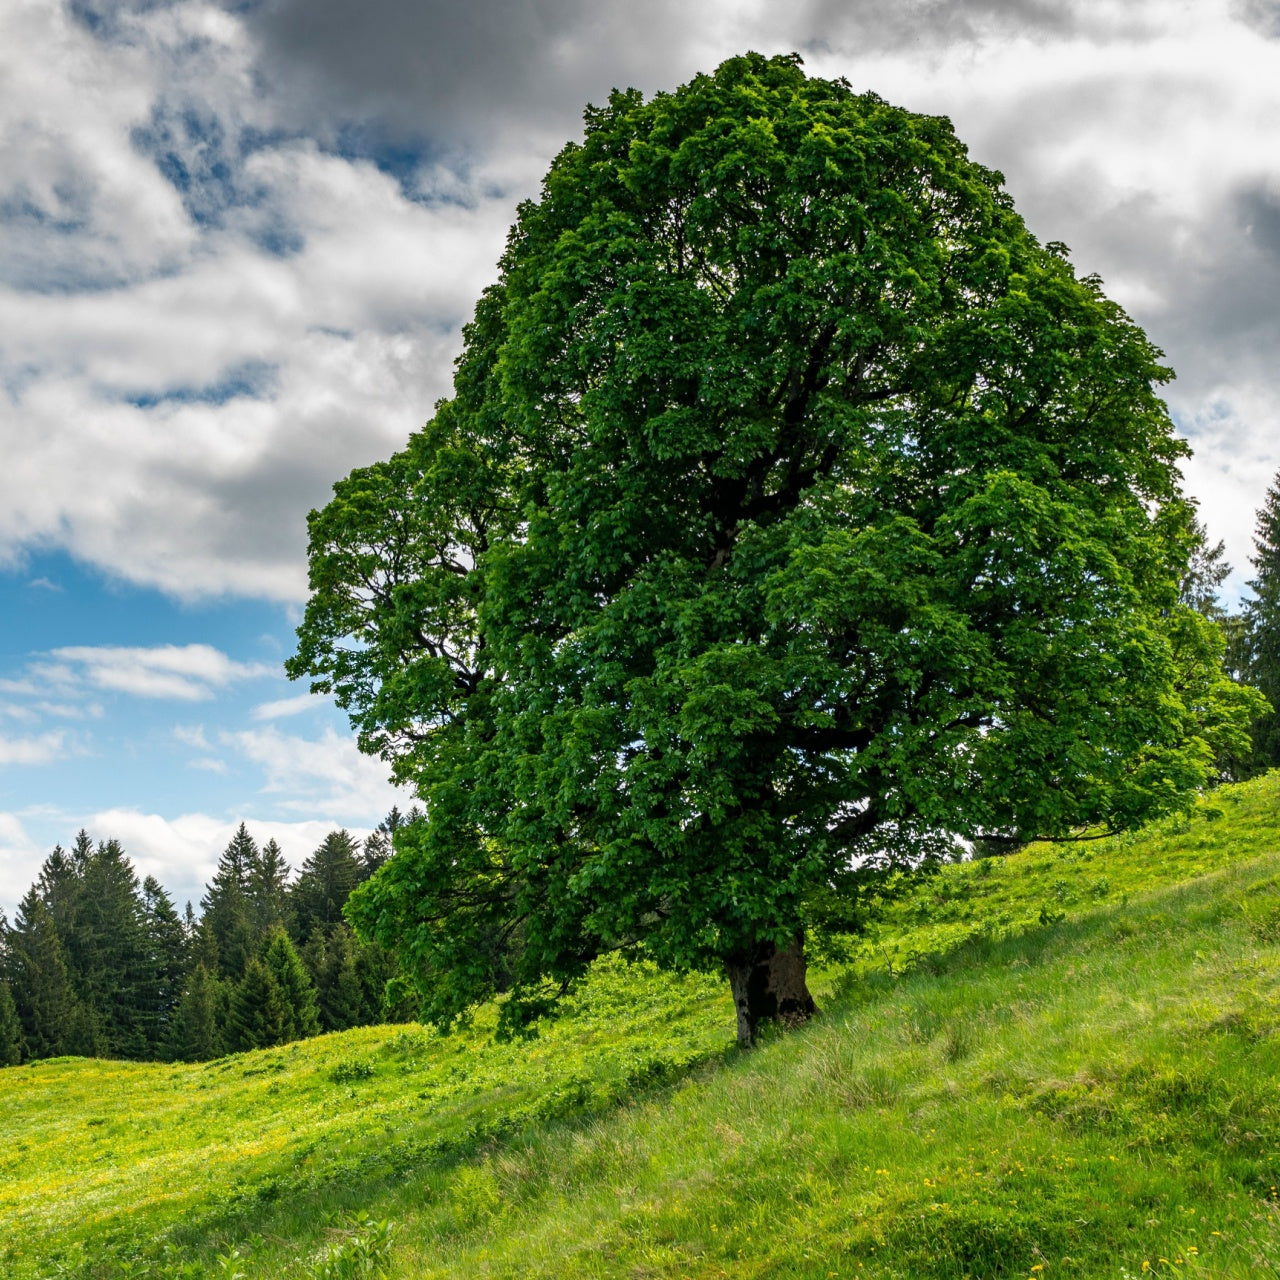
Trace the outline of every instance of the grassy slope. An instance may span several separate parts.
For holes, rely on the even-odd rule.
[[[1280,1037],[1280,775],[1221,792],[1196,820],[1093,846],[1029,850],[1003,862],[952,867],[887,911],[855,963],[831,975],[821,1020],[743,1057],[729,1047],[729,1005],[718,983],[604,970],[581,996],[577,1013],[530,1046],[492,1046],[483,1032],[439,1040],[416,1028],[371,1028],[201,1066],[126,1065],[66,1059],[0,1072],[0,1274],[311,1276],[326,1247],[351,1233],[356,1210],[396,1220],[395,1276],[893,1277],[1118,1276],[1144,1269],[1237,1276],[1280,1273]]]

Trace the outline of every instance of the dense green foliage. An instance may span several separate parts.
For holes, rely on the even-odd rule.
[[[352,473],[311,521],[311,598],[289,668],[347,708],[362,744],[419,787],[428,816],[396,839],[397,856],[350,901],[359,928],[398,950],[442,1023],[502,989],[511,1021],[542,1013],[598,955],[621,948],[674,968],[726,969],[747,979],[824,931],[848,928],[877,874],[952,835],[1013,841],[1066,835],[1083,824],[1119,830],[1179,807],[1211,777],[1214,749],[1240,740],[1252,703],[1221,671],[1219,629],[1177,598],[1195,536],[1175,465],[1184,452],[1156,390],[1169,376],[1156,350],[1092,278],[1077,279],[1061,246],[1038,244],[1014,211],[998,175],[972,162],[944,118],[918,116],[802,72],[795,59],[746,56],[647,102],[630,90],[587,112],[585,137],[556,157],[537,201],[522,205],[495,283],[479,301],[455,375],[455,394],[398,456]]]
[[[242,1275],[247,1280],[313,1280],[337,1253],[372,1254],[390,1234],[390,1274],[400,1277],[804,1277],[863,1275],[884,1280],[1140,1275],[1144,1272],[1239,1278],[1280,1274],[1280,1223],[1273,1186],[1280,1149],[1280,1043],[1272,1032],[1280,999],[1280,774],[1217,792],[1206,806],[1105,847],[1037,845],[1011,857],[958,864],[888,900],[861,953],[819,979],[824,1015],[803,1032],[740,1055],[727,1043],[725,995],[714,982],[598,964],[562,1017],[529,1045],[493,1042],[494,1009],[479,1011],[475,1028],[446,1038],[416,1026],[360,1029],[202,1065],[145,1065],[62,1059],[0,1072],[7,1141],[0,1155],[0,1271],[13,1280],[59,1275],[88,1280]]]
[[[396,974],[394,959],[376,944],[359,942],[341,915],[350,891],[385,860],[390,835],[404,819],[395,811],[360,847],[345,830],[332,832],[304,863],[295,881],[274,840],[260,847],[242,823],[222,855],[202,902],[202,916],[180,917],[162,886],[149,876],[141,884],[117,841],[94,842],[82,831],[69,852],[56,847],[21,903],[12,927],[0,916],[0,1065],[70,1053],[132,1059],[208,1060],[232,1049],[263,1048],[314,1034],[377,1022],[405,1007],[388,1003],[387,984]]]

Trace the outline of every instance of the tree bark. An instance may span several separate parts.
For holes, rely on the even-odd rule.
[[[786,1026],[794,1026],[806,1021],[816,1013],[816,1006],[806,984],[806,964],[802,935],[798,934],[788,946],[780,948],[771,942],[759,943],[748,952],[728,958],[726,967],[737,1014],[737,1035],[739,1046],[745,1048],[755,1044],[760,1025],[767,1022],[779,1022]]]

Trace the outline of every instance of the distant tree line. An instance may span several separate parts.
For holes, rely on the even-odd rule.
[[[1253,555],[1249,558],[1254,575],[1247,583],[1250,593],[1237,613],[1228,612],[1219,601],[1218,590],[1231,572],[1222,540],[1210,545],[1207,532],[1199,521],[1192,521],[1195,541],[1187,574],[1182,583],[1182,600],[1222,624],[1227,642],[1224,663],[1235,680],[1260,689],[1272,707],[1251,725],[1251,747],[1249,752],[1217,761],[1220,773],[1229,780],[1242,780],[1280,765],[1280,473],[1273,482],[1256,517]]]
[[[228,1052],[277,1045],[315,1034],[412,1016],[413,1009],[388,1003],[388,981],[396,975],[396,959],[379,946],[358,940],[341,914],[348,895],[390,856],[392,835],[406,818],[395,809],[363,843],[341,830],[331,831],[293,876],[275,840],[259,845],[242,823],[222,854],[196,914],[189,902],[184,916],[155,877],[140,878],[117,840],[94,841],[82,830],[69,850],[55,847],[9,923],[0,912],[0,1066],[66,1054],[145,1060],[208,1060]]]

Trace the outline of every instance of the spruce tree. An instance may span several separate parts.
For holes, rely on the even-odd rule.
[[[228,1037],[234,1050],[242,1051],[282,1044],[288,1040],[288,1013],[280,986],[261,958],[253,957],[247,963],[243,977],[235,988],[231,1003]]]
[[[248,888],[254,926],[259,935],[265,935],[273,926],[285,924],[288,905],[288,881],[290,869],[277,842],[273,838],[268,840],[252,863]]]
[[[314,1035],[320,1030],[316,994],[306,969],[291,940],[283,928],[277,926],[271,932],[263,956],[264,963],[278,984],[287,1009],[289,1040],[304,1038]]]
[[[1231,567],[1225,558],[1225,543],[1222,539],[1210,546],[1208,531],[1198,515],[1193,513],[1188,524],[1188,535],[1191,546],[1187,567],[1179,586],[1179,600],[1205,616],[1221,622],[1226,616],[1218,595],[1220,588],[1231,572]]]
[[[81,856],[75,857],[58,844],[45,859],[33,888],[46,906],[61,937],[65,938],[74,931],[80,900],[82,896],[83,867],[93,850],[87,834],[83,829],[77,838],[75,847]]]
[[[82,1012],[71,985],[63,950],[52,915],[33,887],[20,902],[13,926],[7,934],[7,963],[9,983],[28,1057],[32,1059],[46,1058],[81,1049],[79,1030],[82,1024]]]
[[[11,991],[7,980],[0,977],[0,1067],[16,1065],[23,1059],[23,1040],[21,1026]]]
[[[382,825],[371,832],[362,843],[360,872],[362,881],[370,877],[387,861],[392,851],[392,840]]]
[[[251,878],[260,854],[243,821],[221,856],[218,866],[202,901],[203,920],[214,940],[217,950],[217,969],[221,976],[237,981],[245,972],[248,960],[257,949],[258,937],[254,928],[251,894]]]
[[[360,863],[357,859],[355,842],[345,829],[330,833],[303,864],[291,894],[296,937],[307,938],[317,925],[327,933],[343,919],[342,910],[347,898],[362,878]]]
[[[229,1026],[232,1043],[239,1050],[274,1046],[313,1035],[319,1030],[315,991],[293,944],[282,928],[275,927],[262,954],[251,958],[232,998]]]
[[[187,960],[188,941],[185,927],[168,894],[154,877],[147,876],[142,885],[143,922],[148,958],[148,979],[144,992],[145,998],[140,1007],[149,1056],[155,1056],[171,1041],[173,1019],[182,997]]]
[[[21,1028],[8,979],[10,964],[8,935],[9,927],[4,913],[0,910],[0,1066],[14,1065],[22,1060],[24,1047]]]
[[[1272,709],[1257,720],[1252,728],[1255,771],[1280,766],[1280,475],[1276,476],[1257,515],[1254,542],[1255,554],[1249,559],[1256,575],[1248,584],[1255,597],[1244,604],[1244,630],[1245,670],[1248,681],[1260,690],[1271,704]]]
[[[370,1010],[358,960],[358,945],[348,925],[337,925],[333,929],[325,947],[317,985],[321,1023],[324,1031],[339,1031],[376,1020],[376,1009]]]
[[[76,1003],[61,1034],[66,1052],[136,1058],[147,1056],[151,1048],[143,1028],[151,976],[142,920],[143,909],[136,875],[118,842],[110,839],[95,846],[87,831],[80,830],[69,852],[57,846],[45,861],[33,890],[43,903],[56,932]]]
[[[155,1046],[150,1034],[157,976],[155,972],[145,922],[146,911],[137,875],[118,841],[111,839],[100,842],[82,862],[82,886],[74,933],[63,937],[74,984],[81,1001],[100,1030],[100,1052],[110,1056],[137,1059],[150,1056]]]
[[[172,1021],[169,1045],[169,1056],[184,1061],[206,1061],[220,1056],[225,1050],[223,988],[217,978],[211,975],[203,962],[197,962],[186,985]]]

